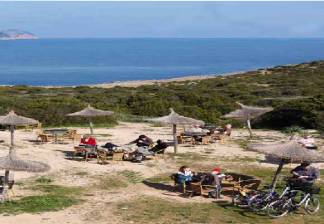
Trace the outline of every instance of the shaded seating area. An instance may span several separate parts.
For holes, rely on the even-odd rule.
[[[232,128],[232,124],[228,124],[223,127],[218,127],[210,125],[208,126],[204,126],[204,128],[203,129],[199,127],[192,128],[193,130],[190,129],[186,131],[184,126],[184,131],[180,132],[177,136],[178,143],[181,144],[197,145],[201,144],[202,145],[206,145],[219,141],[223,142],[225,138],[231,136]]]
[[[108,160],[115,161],[123,161],[140,162],[147,159],[155,159],[163,157],[164,153],[166,149],[170,145],[168,143],[161,140],[159,140],[154,144],[149,147],[140,146],[142,147],[135,146],[133,147],[129,145],[121,145],[119,146],[109,142],[104,145],[100,146],[97,145],[95,138],[93,138],[93,144],[89,144],[89,142],[84,142],[82,139],[79,145],[74,147],[73,155],[72,158],[75,159],[78,157],[82,157],[86,162],[92,158],[97,158],[97,162],[100,164],[107,164]]]
[[[46,143],[50,142],[55,143],[63,143],[66,141],[73,140],[71,141],[76,141],[80,140],[81,136],[81,135],[76,132],[78,131],[74,129],[58,128],[50,128],[46,129],[40,129],[42,130],[38,132],[37,140],[41,142],[42,143]]]
[[[214,177],[209,173],[198,173],[193,176],[191,183],[187,183],[181,182],[177,180],[177,174],[173,174],[170,176],[174,183],[174,191],[180,192],[184,195],[190,197],[196,196],[211,197],[215,197],[214,193],[218,189],[214,183]],[[261,183],[261,180],[248,175],[236,173],[226,173],[227,178],[221,181],[221,189],[220,193],[228,197],[233,198],[238,194],[245,194],[258,189]]]

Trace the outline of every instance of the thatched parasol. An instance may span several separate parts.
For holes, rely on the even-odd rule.
[[[204,125],[204,122],[200,120],[198,120],[191,118],[182,116],[177,113],[171,108],[170,109],[171,113],[169,115],[157,118],[149,119],[151,121],[169,125],[172,125],[173,127],[174,148],[174,152],[177,153],[177,138],[176,131],[177,125]]]
[[[271,185],[273,190],[275,189],[279,173],[281,172],[283,165],[287,162],[301,162],[306,161],[315,162],[319,162],[324,160],[324,155],[312,150],[310,150],[304,147],[295,140],[290,140],[290,141],[282,143],[269,144],[265,145],[259,144],[260,145],[253,144],[255,145],[249,145],[249,149],[251,149],[276,158],[280,159],[279,165],[274,177]]]
[[[264,114],[273,110],[273,108],[271,107],[259,107],[247,106],[237,102],[237,103],[241,108],[231,112],[223,116],[225,118],[234,118],[246,121],[250,136],[252,139],[252,130],[250,120],[260,116]]]
[[[7,186],[9,175],[9,171],[12,170],[17,171],[40,172],[48,170],[50,167],[46,164],[38,162],[18,159],[15,153],[14,146],[14,131],[16,126],[27,125],[35,125],[39,122],[33,119],[20,116],[16,115],[12,110],[8,115],[0,117],[0,124],[3,125],[9,126],[11,134],[11,143],[8,155],[4,157],[0,158],[0,167],[1,169],[5,169],[5,175],[4,186]]]
[[[17,157],[14,149],[12,148],[11,148],[8,155],[4,157],[0,157],[0,169],[10,170],[17,171],[37,172],[42,172],[46,171],[50,169],[50,166],[44,163],[34,161],[26,160],[22,160]]]
[[[29,125],[34,125],[38,124],[38,121],[33,119],[17,115],[14,111],[10,111],[6,116],[1,116],[0,119],[0,124],[2,125],[9,126],[9,127],[11,134],[11,146],[15,145],[14,144],[14,131],[16,126]]]
[[[67,115],[67,116],[76,117],[85,117],[89,118],[90,133],[93,134],[93,125],[91,119],[92,117],[107,116],[113,115],[115,113],[112,111],[107,111],[96,109],[90,106],[90,104],[89,103],[88,107],[78,112],[72,113]]]

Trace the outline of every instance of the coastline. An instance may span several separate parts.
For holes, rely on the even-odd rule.
[[[238,71],[234,72],[231,72],[218,74],[200,75],[196,75],[184,76],[175,78],[161,79],[139,80],[117,81],[104,83],[92,84],[75,85],[71,86],[36,86],[34,87],[49,88],[63,88],[70,87],[74,88],[80,86],[84,86],[96,88],[108,88],[121,87],[125,87],[134,88],[146,85],[162,84],[176,82],[174,83],[189,81],[197,81],[201,80],[210,79],[222,76],[228,76],[242,74],[247,72],[249,71]],[[12,85],[1,85],[4,86],[14,86]]]

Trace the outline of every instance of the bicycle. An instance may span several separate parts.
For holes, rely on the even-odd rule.
[[[290,189],[287,185],[281,194],[278,194],[275,190],[261,191],[259,193],[255,195],[250,198],[248,206],[252,211],[257,213],[263,211],[265,211],[268,207],[270,203],[274,201],[284,197],[288,192]],[[265,186],[268,187],[270,190],[271,186],[270,186]]]
[[[319,211],[320,206],[320,202],[318,198],[313,196],[316,194],[319,194],[321,188],[317,187],[309,186],[305,188],[295,188],[295,189],[290,186],[287,186],[288,190],[284,197],[281,198],[270,203],[268,207],[267,208],[267,212],[269,216],[273,218],[277,218],[282,217],[288,214],[288,213],[296,210],[304,205],[304,208],[308,214],[314,214]],[[300,195],[300,198],[297,197]]]

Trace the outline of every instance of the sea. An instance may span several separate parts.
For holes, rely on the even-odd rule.
[[[118,81],[141,80],[164,79],[195,75],[218,75],[240,71],[245,71],[280,65],[294,64],[324,59],[324,39],[288,39],[220,38],[197,39],[175,38],[121,38],[93,39],[48,39],[0,41],[0,85],[64,86],[85,85],[92,84],[109,83]]]

